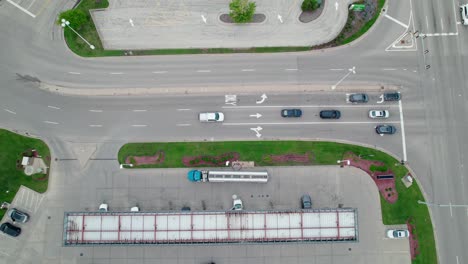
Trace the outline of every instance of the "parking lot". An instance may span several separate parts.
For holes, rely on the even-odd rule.
[[[386,227],[381,223],[380,203],[376,187],[368,175],[358,169],[350,167],[341,168],[336,166],[292,167],[269,167],[270,179],[267,184],[243,183],[236,184],[226,183],[191,183],[186,178],[187,169],[133,170],[110,169],[114,162],[92,162],[86,171],[77,175],[71,172],[63,175],[62,179],[55,181],[53,185],[61,186],[60,193],[49,193],[41,205],[41,209],[31,215],[31,223],[18,239],[1,240],[5,256],[22,258],[26,261],[39,256],[47,263],[136,263],[207,263],[211,261],[219,263],[410,263],[408,240],[394,240],[385,238]],[[138,205],[142,211],[179,210],[184,206],[190,206],[192,210],[228,210],[232,205],[232,194],[242,198],[246,210],[285,209],[300,209],[300,196],[306,193],[311,195],[314,208],[335,207],[352,207],[358,209],[359,241],[350,243],[293,244],[278,244],[186,246],[108,246],[86,247],[62,247],[63,211],[95,211],[101,202],[108,202],[110,211],[129,211],[131,206]],[[98,174],[88,174],[87,171],[102,172]],[[31,252],[26,255],[19,252]]]

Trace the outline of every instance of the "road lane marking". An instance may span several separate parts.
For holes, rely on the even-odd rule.
[[[152,73],[156,74],[160,74],[167,73],[167,71],[153,71]]]
[[[7,2],[8,2],[16,7],[25,13],[29,15],[34,18],[36,18],[36,15],[33,14],[24,8],[14,2],[10,0],[7,0]]]
[[[384,121],[384,122],[376,120],[377,121],[370,121],[360,122],[358,121],[354,122],[350,121],[344,122],[289,122],[285,123],[275,122],[267,122],[263,123],[257,122],[253,123],[224,123],[221,125],[232,126],[246,126],[275,125],[316,125],[333,124],[337,125],[362,124],[397,124],[401,122],[397,121]]]
[[[121,75],[125,73],[122,72],[110,72],[111,75]]]
[[[9,113],[17,115],[15,114],[17,113],[8,109],[5,109],[3,110]]]
[[[425,16],[426,26],[427,29],[429,29],[429,27],[428,16]]]
[[[328,69],[331,71],[342,71],[346,69],[344,69]]]
[[[256,70],[254,69],[243,69],[240,71],[245,72],[252,72]]]
[[[48,108],[59,110],[61,109],[59,107],[51,106],[49,104]]]
[[[453,213],[452,206],[451,202],[449,203],[450,213],[451,217],[453,217]]]
[[[400,100],[398,105],[399,107],[401,127],[401,131],[403,147],[403,161],[405,162],[407,161],[406,144],[405,133],[404,122],[403,113],[402,100]]]
[[[390,68],[385,68],[381,70],[388,71],[394,71],[398,69]]]
[[[99,112],[99,113],[104,111],[102,110],[98,110],[92,109],[88,111],[91,112]]]
[[[348,104],[346,105],[263,105],[241,106],[223,106],[221,107],[226,109],[249,108],[328,108],[332,107],[343,108],[368,108],[377,107],[381,108],[383,106],[381,105],[374,105],[364,104],[360,105],[356,104]],[[385,105],[385,107],[400,107],[396,104],[391,104],[389,105]]]
[[[147,125],[139,124],[134,124],[136,125],[132,125],[132,127],[147,127]]]
[[[82,73],[76,72],[67,72],[70,74],[79,75]]]
[[[59,123],[58,122],[48,121],[44,121],[44,123],[58,125]]]
[[[296,71],[299,69],[294,68],[291,68],[287,69],[283,69],[286,71]]]
[[[148,110],[140,109],[135,109],[131,111],[135,112],[145,112]]]
[[[89,127],[102,127],[102,125],[89,125]]]
[[[211,72],[211,70],[197,70],[198,73],[207,73]]]
[[[192,109],[177,109],[177,111],[190,111]]]
[[[177,124],[177,126],[191,126],[191,124]]]
[[[384,16],[396,23],[400,25],[406,29],[408,29],[409,26],[398,20],[390,16],[386,13]]]

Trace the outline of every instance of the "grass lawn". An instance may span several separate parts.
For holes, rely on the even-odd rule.
[[[0,129],[0,182],[2,183],[0,186],[0,202],[12,202],[13,199],[20,186],[23,185],[36,191],[42,193],[46,191],[48,186],[48,180],[34,180],[39,177],[43,177],[43,175],[34,176],[26,176],[23,171],[16,168],[16,160],[21,160],[23,151],[32,149],[36,149],[43,158],[47,165],[50,165],[46,157],[50,157],[50,152],[48,147],[44,142],[40,140],[22,136],[2,129]],[[5,214],[5,210],[0,210],[0,219]]]
[[[185,167],[182,162],[183,156],[218,155],[230,152],[236,152],[240,154],[240,161],[255,161],[256,166],[263,166],[286,165],[269,163],[265,156],[271,154],[279,155],[284,154],[300,154],[311,153],[314,165],[337,165],[337,160],[341,160],[346,152],[351,152],[365,159],[381,161],[385,166],[373,168],[377,170],[391,169],[395,174],[395,182],[399,197],[395,204],[388,203],[381,197],[382,216],[384,224],[404,224],[412,216],[415,226],[415,232],[419,245],[420,253],[412,263],[428,264],[437,263],[437,259],[432,225],[427,206],[418,204],[418,200],[425,201],[416,182],[407,190],[401,180],[408,172],[405,166],[400,165],[399,161],[385,153],[375,149],[352,145],[330,142],[294,141],[247,141],[245,142],[193,142],[185,143],[181,142],[163,143],[130,143],[123,146],[118,153],[118,160],[122,164],[127,156],[151,156],[160,151],[165,152],[165,159],[163,163],[154,165],[135,166],[139,168],[159,168]]]

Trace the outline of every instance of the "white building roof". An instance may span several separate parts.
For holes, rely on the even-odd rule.
[[[254,243],[271,242],[331,241],[357,241],[357,213],[355,209],[328,209],[324,210],[272,211],[239,211],[197,212],[99,212],[65,213],[64,224],[64,245],[103,244],[182,244],[250,242]]]

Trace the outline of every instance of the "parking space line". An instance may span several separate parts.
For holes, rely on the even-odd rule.
[[[253,123],[255,122],[249,123],[223,123],[222,125],[230,126],[234,126],[255,125],[323,125],[325,124],[330,125],[330,124],[334,125],[338,125],[359,124],[397,124],[401,122],[397,121],[384,121],[386,122],[378,121],[367,121],[361,122],[357,121],[355,122],[349,121],[347,122],[286,122],[288,123],[275,122],[267,123],[269,122],[260,123],[262,122]]]
[[[402,140],[403,150],[403,161],[407,161],[406,143],[405,136],[404,121],[403,114],[402,99],[401,101],[400,99],[399,104],[400,120]]]
[[[36,18],[36,15],[33,14],[24,8],[14,2],[10,0],[7,0],[7,2],[8,2],[22,11],[27,14],[34,18]]]

